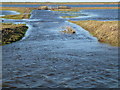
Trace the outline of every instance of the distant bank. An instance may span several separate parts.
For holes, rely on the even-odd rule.
[[[120,4],[119,2],[0,2],[3,4],[29,4],[27,5],[31,4],[35,4],[33,5],[37,4],[41,4],[54,5],[58,4],[65,5],[69,5],[67,4],[74,5],[80,5],[81,4],[82,5],[89,4],[93,5],[91,4],[95,5],[99,4],[97,5],[101,4],[99,5],[112,4]]]

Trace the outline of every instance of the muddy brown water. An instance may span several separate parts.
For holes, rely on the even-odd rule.
[[[76,25],[72,23],[68,22],[64,19],[60,18],[58,13],[51,11],[38,10],[34,10],[30,19],[27,23],[29,27],[25,37],[21,40],[14,43],[3,46],[2,57],[3,57],[2,62],[3,70],[2,75],[3,73],[3,85],[6,85],[10,87],[25,88],[46,88],[44,87],[57,88],[110,88],[117,88],[118,86],[118,49],[117,47],[113,47],[107,44],[103,44],[98,42],[96,38],[91,35],[85,30],[79,26]],[[72,34],[65,34],[58,32],[62,30],[67,26],[70,26],[76,30],[76,34],[70,35]]]

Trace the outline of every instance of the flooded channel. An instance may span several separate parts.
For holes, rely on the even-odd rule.
[[[66,19],[60,18],[60,14],[56,12],[52,11],[42,10],[33,10],[31,14],[32,14],[30,19],[28,20],[19,20],[19,22],[26,22],[29,27],[25,37],[21,40],[11,44],[5,45],[3,47],[3,59],[2,63],[3,67],[3,85],[10,87],[25,88],[47,88],[45,87],[54,88],[102,88],[117,88],[118,86],[118,48],[105,44],[98,42],[97,38],[93,37],[90,33],[79,26],[75,24],[68,22]],[[69,26],[76,30],[76,34],[64,34],[59,31],[65,30],[64,29],[68,26]],[[17,22],[16,20],[15,23]]]

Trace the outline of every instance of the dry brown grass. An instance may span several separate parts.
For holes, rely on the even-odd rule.
[[[69,9],[59,9],[55,8],[51,10],[55,11],[77,11],[87,9],[120,9],[120,7],[73,7]]]
[[[0,29],[9,28],[13,28],[11,29],[21,26],[25,26],[25,24],[18,24],[6,23],[1,23]]]
[[[0,7],[1,10],[7,10],[16,11],[21,13],[25,13],[27,11],[29,13],[30,13],[30,9],[25,7]]]
[[[88,21],[71,21],[71,22],[79,25],[90,32],[93,36],[97,37],[100,42],[103,42],[108,43],[114,46],[120,46],[119,41],[120,43],[120,40],[118,38],[118,30],[119,32],[118,23],[120,21],[96,21],[90,20]]]

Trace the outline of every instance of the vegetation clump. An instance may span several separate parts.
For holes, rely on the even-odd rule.
[[[66,6],[58,6],[58,9],[70,9],[70,7]]]
[[[48,6],[41,6],[37,9],[40,10],[48,10]]]
[[[66,29],[62,31],[59,32],[61,32],[69,34],[75,34],[76,32],[72,27],[68,26],[67,28],[66,26]]]
[[[3,45],[11,43],[19,40],[24,36],[26,31],[27,31],[28,27],[24,24],[18,24],[6,23],[2,23],[2,28],[0,30],[0,37],[1,35],[0,40],[0,45]]]

